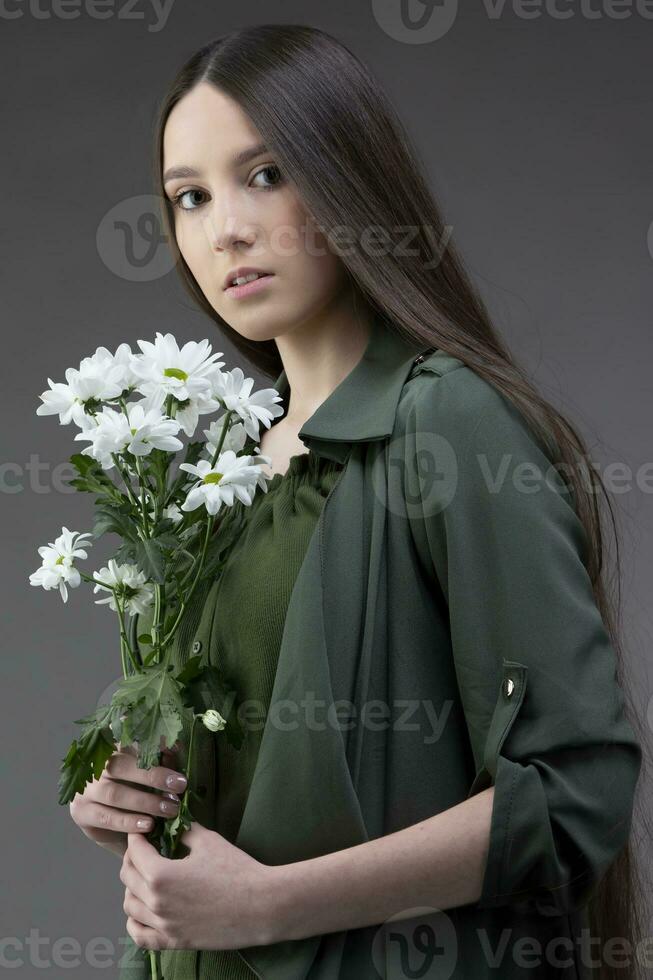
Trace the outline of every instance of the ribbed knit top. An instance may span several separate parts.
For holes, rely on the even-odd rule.
[[[239,827],[270,701],[287,607],[296,577],[325,499],[336,480],[341,465],[309,452],[293,456],[285,473],[276,473],[268,484],[267,493],[258,491],[251,506],[236,504],[234,518],[238,518],[237,507],[246,512],[246,521],[236,543],[230,550],[215,595],[215,613],[210,634],[210,661],[249,704],[240,717],[246,736],[240,749],[234,749],[226,739],[217,739],[217,781],[215,817],[215,829],[231,841],[235,840]]]
[[[233,843],[238,832],[258,754],[273,687],[287,608],[294,583],[327,495],[334,486],[343,465],[308,451],[291,457],[286,473],[276,473],[267,484],[267,492],[258,489],[250,506],[236,502],[225,515],[219,532],[226,533],[232,520],[237,522],[237,533],[226,553],[221,571],[207,592],[201,619],[208,641],[208,661],[219,669],[228,685],[236,690],[244,739],[237,750],[219,733],[201,732],[214,743],[215,779],[204,779],[212,796],[206,802],[213,816],[212,828]],[[202,950],[197,953],[164,950],[161,963],[165,980],[255,980],[256,976],[235,950]],[[197,619],[185,631],[188,637],[197,624]]]

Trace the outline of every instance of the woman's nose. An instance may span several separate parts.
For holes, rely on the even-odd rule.
[[[256,239],[256,227],[251,220],[231,203],[227,201],[214,202],[214,206],[210,209],[204,223],[204,227],[208,242],[212,250],[228,250],[238,246],[247,245],[252,245]]]

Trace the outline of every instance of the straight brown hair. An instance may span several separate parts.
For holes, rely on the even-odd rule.
[[[412,342],[449,353],[467,365],[517,407],[547,446],[565,478],[587,537],[585,561],[597,604],[616,653],[618,681],[624,691],[627,713],[643,750],[642,775],[648,771],[646,730],[633,703],[620,634],[621,566],[617,525],[607,489],[589,459],[585,443],[572,424],[539,393],[502,341],[447,232],[440,210],[417,161],[417,154],[378,80],[342,42],[325,32],[305,25],[267,24],[236,30],[203,46],[182,66],[161,103],[155,124],[154,177],[156,193],[161,195],[164,226],[185,288],[251,366],[275,380],[283,366],[274,340],[251,342],[228,325],[210,305],[177,248],[173,207],[165,195],[163,183],[163,136],[168,115],[177,102],[200,82],[208,82],[236,101],[259,131],[286,179],[291,181],[322,232],[335,242],[334,229],[345,227],[353,246],[340,256],[357,299]],[[635,825],[641,824],[643,838],[652,839],[649,817],[641,801],[643,778],[639,778],[630,838],[597,886],[589,904],[591,935],[604,943],[616,936],[633,944],[633,963],[627,970],[603,962],[594,975],[601,980],[638,980],[641,975],[634,951],[647,929],[644,876],[633,851]],[[360,244],[368,229],[411,230],[410,248],[389,250],[383,255]],[[615,548],[612,576],[607,573],[605,531],[601,528],[607,513]]]

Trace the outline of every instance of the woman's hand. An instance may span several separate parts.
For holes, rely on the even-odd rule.
[[[99,779],[87,784],[83,794],[77,793],[69,805],[72,818],[86,836],[102,847],[121,857],[126,853],[129,833],[144,835],[152,829],[154,816],[175,817],[179,809],[179,793],[185,789],[185,781],[180,784],[178,774],[175,770],[175,748],[163,750],[162,765],[144,769],[137,767],[135,746],[122,747],[110,757]]]
[[[127,931],[137,946],[143,949],[234,949],[255,945],[266,945],[273,941],[272,916],[279,899],[273,884],[274,867],[263,865],[216,833],[193,821],[190,829],[183,832],[179,840],[191,851],[185,858],[164,858],[142,835],[128,833],[128,848],[123,858],[120,879],[126,887],[123,909],[127,915]]]

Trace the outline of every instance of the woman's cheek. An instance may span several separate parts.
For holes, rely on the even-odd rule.
[[[175,223],[175,237],[178,248],[184,259],[188,263],[188,258],[186,252],[186,246],[184,232],[182,223],[177,219]]]

